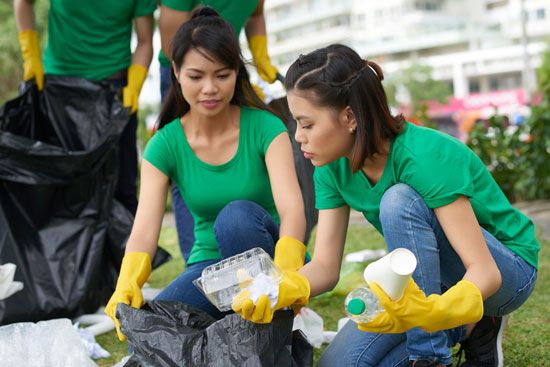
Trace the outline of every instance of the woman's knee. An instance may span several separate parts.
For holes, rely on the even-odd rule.
[[[246,231],[248,227],[253,227],[253,220],[251,220],[251,215],[257,210],[262,208],[257,204],[248,200],[237,200],[229,203],[219,212],[214,224],[214,228],[216,232],[229,228],[233,231],[236,229],[241,228]]]
[[[380,204],[380,220],[383,222],[388,219],[395,219],[395,218],[411,212],[411,211],[428,210],[428,208],[423,198],[410,186],[401,182],[390,187],[382,196]]]

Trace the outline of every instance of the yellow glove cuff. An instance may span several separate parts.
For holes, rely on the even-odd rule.
[[[283,236],[277,241],[275,248],[274,261],[277,266],[284,270],[291,270],[296,271],[301,268],[304,264],[306,250],[306,246],[301,241],[289,236]]]
[[[133,279],[137,285],[141,288],[146,281],[149,277],[152,271],[151,261],[148,253],[142,252],[130,252],[125,254],[122,261],[118,282],[122,281],[127,282],[129,279]]]
[[[34,77],[39,90],[42,90],[43,86],[44,75],[40,52],[38,38],[38,34],[35,30],[29,29],[18,32],[18,36],[22,57],[23,58],[24,80],[30,80]]]
[[[251,37],[248,41],[249,47],[252,54],[253,60],[258,72],[259,76],[267,82],[272,83],[276,80],[277,76],[277,69],[272,65],[267,49],[267,39],[266,35],[256,35]]]
[[[137,92],[138,96],[140,92],[147,75],[148,69],[141,65],[137,64],[133,64],[128,68],[127,81],[127,86]]]

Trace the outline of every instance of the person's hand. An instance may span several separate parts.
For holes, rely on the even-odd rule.
[[[258,73],[261,78],[269,83],[273,83],[276,81],[277,77],[278,70],[272,65],[267,49],[267,39],[265,35],[256,35],[251,37],[248,41],[249,47],[252,54],[253,60]]]
[[[126,339],[120,329],[120,324],[116,316],[116,308],[119,303],[123,303],[135,308],[140,308],[143,304],[143,298],[141,288],[148,278],[151,272],[151,261],[148,253],[140,252],[130,252],[125,255],[123,259],[116,288],[105,309],[105,313],[114,321],[118,337],[121,342]]]
[[[147,75],[147,69],[140,65],[136,64],[132,64],[128,69],[127,76],[127,85],[123,89],[123,107],[130,107],[130,113],[135,113],[138,107],[138,102],[141,89]]]
[[[271,301],[267,295],[261,295],[255,304],[250,297],[250,292],[246,289],[242,290],[234,299],[232,305],[232,309],[242,317],[247,320],[257,323],[269,323],[272,321],[274,312],[279,309],[290,306],[303,306],[308,303],[310,292],[310,288],[309,281],[303,276],[295,271],[288,270],[284,272],[283,278],[279,284],[277,303],[272,308]]]
[[[39,47],[38,36],[37,31],[32,30],[19,31],[18,36],[23,62],[24,81],[29,80],[34,78],[39,91],[43,89],[44,81],[44,74]]]
[[[370,282],[369,286],[378,298],[380,305],[386,310],[367,323],[358,324],[358,328],[363,331],[381,333],[401,333],[415,327],[419,327],[428,332],[443,330],[479,321],[483,315],[483,300],[480,290],[471,282],[467,280],[462,280],[448,290],[442,295],[433,294],[427,297],[414,281],[410,279],[401,298],[395,302],[374,282]]]
[[[290,236],[282,236],[277,242],[275,246],[274,262],[281,270],[287,270],[298,271],[304,264],[306,250],[306,246],[300,241]]]

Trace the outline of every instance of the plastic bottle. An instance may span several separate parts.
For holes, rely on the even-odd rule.
[[[361,287],[353,290],[348,294],[345,300],[345,307],[346,313],[351,319],[357,323],[365,323],[370,321],[384,310],[379,304],[377,297],[368,287]]]

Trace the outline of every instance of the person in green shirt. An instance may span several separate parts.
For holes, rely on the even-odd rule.
[[[192,10],[200,5],[209,6],[219,13],[222,18],[231,24],[237,39],[243,27],[254,59],[253,60],[259,74],[267,82],[272,83],[276,80],[277,70],[271,63],[267,50],[267,44],[265,20],[263,10],[264,0],[160,0],[160,8],[159,27],[161,38],[162,49],[159,53],[161,103],[168,93],[171,82],[170,76],[172,67],[171,62],[166,55],[171,55],[171,43],[177,29],[184,23],[190,19]],[[174,184],[171,188],[174,214],[180,249],[184,260],[188,259],[192,247],[194,243],[193,218],[179,191],[178,186]]]
[[[120,136],[119,155],[119,177],[115,197],[134,215],[137,205],[137,152],[136,139],[138,98],[153,54],[152,38],[153,32],[153,13],[157,6],[156,0],[123,0],[119,1],[101,0],[94,1],[60,0],[50,0],[47,41],[42,63],[37,33],[35,29],[33,0],[13,0],[19,41],[23,58],[24,80],[35,79],[39,91],[44,87],[44,74],[82,78],[94,81],[107,81],[122,89],[123,105],[129,109],[130,115],[128,123]],[[132,54],[131,48],[132,25],[137,35],[137,44]]]
[[[400,300],[391,300],[375,282],[368,283],[385,311],[367,323],[357,325],[351,321],[340,331],[321,357],[319,366],[375,365],[380,366],[443,366],[452,364],[450,347],[459,341],[466,354],[465,366],[502,366],[501,338],[507,315],[522,305],[532,292],[536,280],[539,245],[536,239],[533,222],[511,205],[480,159],[463,143],[444,133],[411,124],[400,115],[391,114],[382,84],[383,72],[376,63],[362,59],[355,51],[345,45],[332,45],[299,57],[287,71],[285,80],[290,110],[299,124],[295,136],[305,156],[315,165],[314,181],[319,218],[313,259],[299,271],[308,279],[312,296],[328,291],[338,282],[350,208],[359,211],[383,236],[389,250],[404,247],[413,252],[419,263]]]
[[[124,338],[115,314],[118,302],[140,307],[143,301],[140,288],[151,273],[151,258],[155,253],[165,207],[167,191],[170,179],[178,185],[194,219],[194,244],[184,272],[163,290],[156,299],[183,302],[199,308],[218,318],[225,316],[217,310],[192,283],[206,266],[255,247],[261,247],[274,258],[275,263],[285,272],[294,274],[303,265],[306,249],[302,242],[305,229],[305,219],[301,194],[294,168],[290,138],[282,121],[267,111],[250,84],[237,39],[231,26],[209,7],[196,10],[189,21],[183,24],[175,34],[171,56],[174,63],[171,75],[173,86],[159,117],[159,129],[147,144],[141,168],[140,200],[132,231],[128,240],[116,289],[104,311],[115,321],[120,340]],[[281,286],[292,290],[305,284],[293,280]]]

